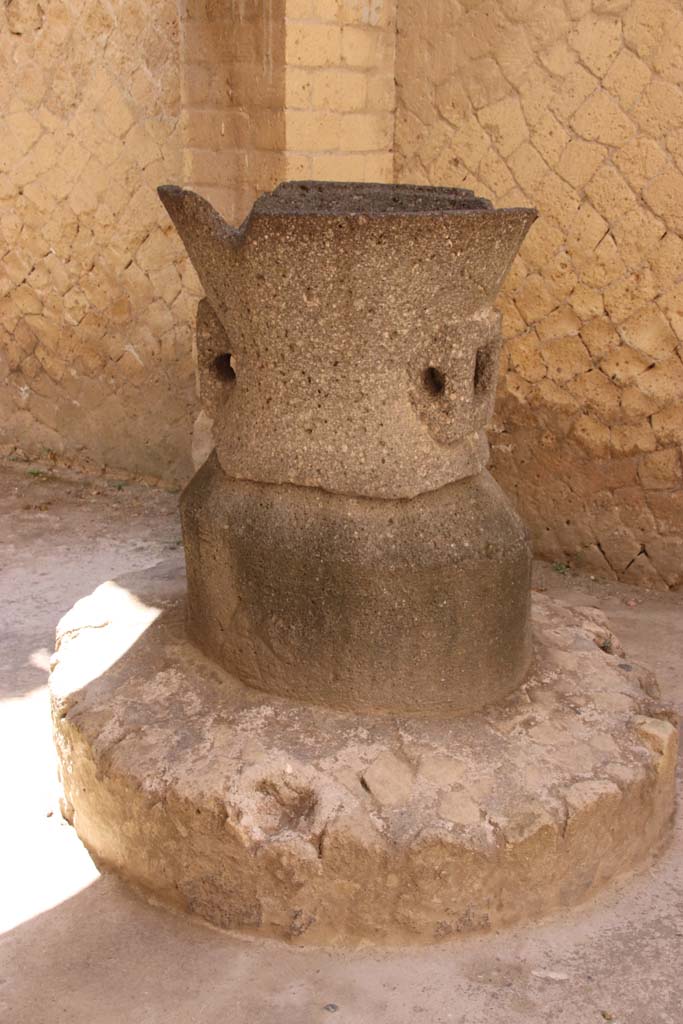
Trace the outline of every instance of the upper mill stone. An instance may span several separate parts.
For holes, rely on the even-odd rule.
[[[467,190],[355,183],[288,182],[258,200],[240,229],[230,228],[204,198],[171,185],[158,190],[199,275],[212,311],[200,310],[198,353],[208,413],[213,417],[218,460],[228,477],[322,488],[331,492],[377,498],[409,498],[479,472],[489,458],[485,427],[491,415],[500,346],[499,318],[492,305],[501,283],[536,213],[527,209],[496,210]]]

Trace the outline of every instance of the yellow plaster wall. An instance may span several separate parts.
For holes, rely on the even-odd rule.
[[[681,469],[683,419],[683,7],[671,0],[405,0],[399,5],[395,166],[396,180],[466,186],[502,205],[536,205],[540,214],[507,281],[500,305],[506,345],[492,442],[494,475],[516,500],[540,554],[606,576],[663,588],[683,581],[683,493]]]
[[[181,179],[179,24],[176,2],[164,0],[151,6],[142,0],[123,0],[115,5],[98,0],[13,0],[0,6],[0,366],[0,445],[22,449],[34,456],[52,452],[59,458],[94,462],[173,481],[186,477],[190,469],[188,442],[195,398],[191,346],[192,319],[198,288],[155,192],[156,184]]]

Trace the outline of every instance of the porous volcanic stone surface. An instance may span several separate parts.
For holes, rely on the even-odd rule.
[[[51,686],[55,728],[68,815],[95,858],[160,900],[221,926],[310,943],[434,941],[466,931],[496,927],[581,901],[609,879],[638,865],[667,838],[673,807],[676,730],[657,701],[652,676],[628,660],[596,610],[572,611],[538,595],[534,612],[536,668],[522,688],[504,704],[479,714],[446,719],[351,714],[269,698],[220,671],[187,641],[184,628],[184,580],[176,563],[103,585],[73,607],[60,624]]]
[[[484,428],[492,413],[500,342],[499,315],[491,308],[503,278],[536,215],[534,209],[495,209],[466,190],[347,183],[287,182],[257,201],[241,228],[231,228],[204,198],[169,185],[158,190],[196,269],[217,323],[201,311],[196,335],[204,406],[213,418],[218,461],[229,478],[319,487],[332,492],[382,498],[411,497],[475,473],[485,466],[489,451]]]

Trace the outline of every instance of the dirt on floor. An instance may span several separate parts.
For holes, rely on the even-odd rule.
[[[100,875],[71,828],[60,817],[45,684],[57,619],[78,599],[106,579],[157,564],[180,545],[176,495],[109,477],[86,477],[24,462],[0,465],[0,611],[3,644],[0,662],[0,770],[3,780],[0,903],[0,1021],[15,1024],[313,1024],[334,1020],[340,1024],[546,1024],[656,1024],[680,1024],[683,1019],[683,828],[679,820],[673,841],[659,858],[635,876],[615,883],[591,904],[526,927],[419,949],[325,951],[225,934],[141,901],[114,877]],[[538,564],[534,584],[568,604],[602,607],[632,659],[644,662],[657,673],[663,696],[681,711],[683,704],[683,594],[650,592],[596,581]]]

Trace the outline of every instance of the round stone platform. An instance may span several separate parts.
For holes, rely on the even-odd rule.
[[[477,714],[444,719],[345,713],[276,699],[240,684],[201,655],[185,638],[183,568],[171,563],[101,586],[60,621],[51,685],[55,732],[65,793],[65,811],[95,859],[156,898],[221,926],[308,943],[406,942],[431,941],[527,919],[584,900],[608,880],[638,865],[665,840],[673,813],[676,730],[657,700],[652,675],[628,661],[597,610],[571,611],[541,595],[534,595],[535,668],[526,684],[507,702]]]

